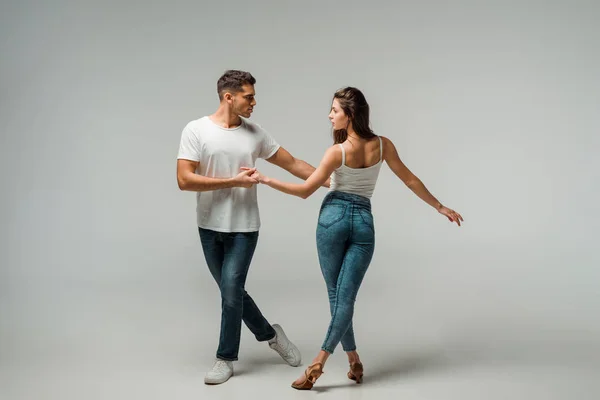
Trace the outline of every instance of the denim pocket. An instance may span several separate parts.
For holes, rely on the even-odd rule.
[[[370,212],[360,209],[358,211],[360,216],[363,221],[371,230],[374,234],[374,221],[373,216]]]
[[[321,209],[318,220],[318,224],[326,228],[330,227],[341,220],[344,217],[347,206],[338,204],[327,204]]]

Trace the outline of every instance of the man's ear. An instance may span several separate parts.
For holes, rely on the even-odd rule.
[[[226,92],[223,97],[224,97],[225,101],[230,102],[233,100],[233,96],[230,92]]]

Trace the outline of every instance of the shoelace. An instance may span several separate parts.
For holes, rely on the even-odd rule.
[[[229,368],[226,362],[222,360],[218,360],[213,367],[213,371],[215,371],[221,373],[225,372],[230,369]]]
[[[287,357],[289,357],[292,352],[292,349],[287,347],[286,345],[285,347],[278,341],[276,341],[272,347],[273,348],[278,352],[281,354],[283,354]]]

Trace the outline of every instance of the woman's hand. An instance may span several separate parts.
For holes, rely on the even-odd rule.
[[[461,226],[461,221],[464,221],[461,215],[455,211],[446,207],[442,205],[440,205],[439,209],[438,207],[438,212],[443,215],[447,217],[450,222],[456,222],[458,226]]]
[[[258,170],[255,170],[255,171],[250,177],[260,183],[264,184],[268,184],[269,180],[270,179],[266,176],[262,175]],[[245,167],[241,167],[240,170],[245,171],[251,170],[252,168]]]

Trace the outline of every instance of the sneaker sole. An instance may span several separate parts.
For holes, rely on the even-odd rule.
[[[217,385],[227,382],[234,374],[232,373],[226,380],[222,381],[207,381],[205,378],[204,383],[207,385],[212,385],[210,386]]]

